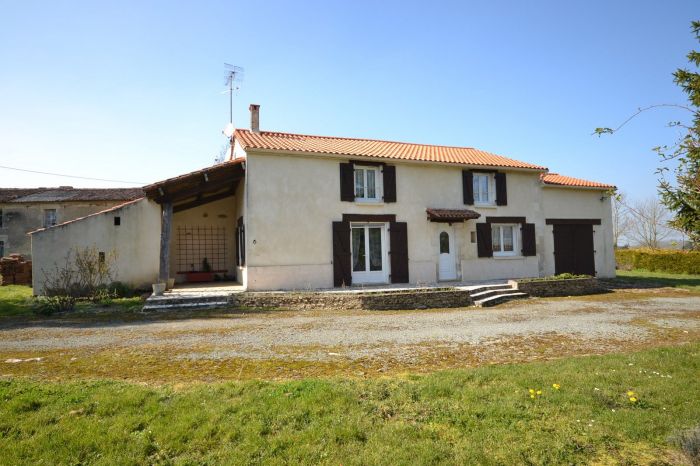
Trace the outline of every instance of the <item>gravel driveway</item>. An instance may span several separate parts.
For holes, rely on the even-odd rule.
[[[648,345],[670,344],[700,339],[700,296],[682,295],[671,297],[646,297],[640,300],[625,294],[614,300],[609,297],[573,299],[534,299],[488,309],[464,309],[387,312],[375,311],[238,313],[219,317],[139,320],[135,322],[70,322],[59,320],[6,325],[0,329],[0,370],[9,368],[7,360],[69,353],[74,358],[104,352],[127,354],[136,359],[140,354],[165,358],[172,364],[201,361],[247,360],[251,361],[372,362],[386,370],[388,365],[408,366],[456,357],[460,361],[492,362],[509,361],[512,354],[530,355],[545,354],[553,357],[569,353],[596,353]]]

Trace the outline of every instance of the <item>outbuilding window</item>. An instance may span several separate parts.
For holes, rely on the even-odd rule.
[[[54,226],[57,224],[57,220],[56,209],[45,209],[44,212],[44,228],[46,228]]]

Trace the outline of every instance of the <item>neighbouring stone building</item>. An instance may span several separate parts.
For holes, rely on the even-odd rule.
[[[142,188],[86,189],[78,189],[68,186],[56,187],[22,188],[0,188],[0,257],[16,254],[20,254],[26,258],[31,258],[31,241],[28,232],[77,219],[144,196]]]

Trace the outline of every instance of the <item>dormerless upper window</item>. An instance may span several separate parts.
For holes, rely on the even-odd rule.
[[[517,248],[518,238],[518,234],[519,225],[511,224],[492,224],[492,247],[494,256],[513,256],[517,255],[518,247]]]
[[[495,197],[493,184],[493,175],[485,173],[475,173],[473,176],[473,184],[474,204],[495,204]]]
[[[380,201],[382,198],[382,179],[379,167],[359,166],[354,166],[355,201]]]

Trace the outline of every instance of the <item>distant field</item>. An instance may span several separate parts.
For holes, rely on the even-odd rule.
[[[629,271],[621,270],[616,270],[618,278],[645,286],[655,285],[680,288],[688,289],[694,291],[700,292],[700,275],[682,274],[675,274],[659,272],[651,272],[643,270],[633,270]]]
[[[700,383],[700,343],[673,348],[605,356],[569,358],[552,362],[494,366],[413,376],[365,380],[334,379],[281,382],[256,381],[152,387],[113,381],[89,381],[66,383],[39,382],[21,378],[0,379],[0,463],[10,464],[388,464],[678,464],[683,460],[670,439],[680,430],[700,424]]]

